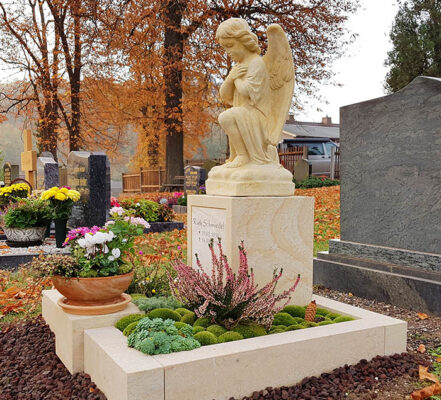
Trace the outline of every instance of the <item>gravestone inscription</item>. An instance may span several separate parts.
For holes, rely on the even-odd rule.
[[[196,166],[186,166],[184,172],[184,190],[186,194],[199,194],[199,188],[205,184],[206,178],[206,171],[204,168]]]

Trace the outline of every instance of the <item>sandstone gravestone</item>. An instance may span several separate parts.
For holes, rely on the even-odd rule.
[[[184,172],[184,190],[186,194],[199,194],[199,188],[205,184],[206,176],[206,169],[196,166],[186,166]]]
[[[309,177],[311,173],[311,166],[310,164],[307,160],[301,159],[295,163],[294,168],[294,179],[296,182],[300,182]]]
[[[54,186],[59,186],[59,174],[58,163],[51,157],[42,156],[37,158],[37,189],[46,190]]]
[[[316,283],[351,291],[352,293],[375,298],[421,311],[425,310],[441,314],[441,229],[441,160],[439,146],[441,135],[441,79],[426,77],[418,77],[409,85],[395,94],[341,108],[341,241],[330,241],[329,254],[319,254],[319,259],[326,259],[335,262],[316,261],[314,271]]]
[[[107,167],[107,156],[103,153],[93,153],[81,151],[74,151],[69,154],[68,159],[68,186],[80,192],[82,198],[74,206],[71,219],[69,221],[69,226],[73,227],[82,226],[102,226],[105,224],[110,202],[107,198],[109,194],[106,183]]]
[[[13,180],[19,178],[19,165],[12,164],[8,162],[6,162],[3,167],[4,181],[5,186],[9,186]]]

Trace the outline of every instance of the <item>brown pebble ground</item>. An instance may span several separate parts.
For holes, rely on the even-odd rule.
[[[321,288],[316,288],[316,293],[367,309],[407,320],[409,324],[409,332],[408,353],[386,357],[377,357],[370,361],[363,360],[355,365],[342,367],[318,377],[305,378],[301,383],[290,387],[268,388],[257,391],[241,400],[279,400],[283,399],[326,400],[346,399],[351,400],[386,399],[392,400],[407,399],[412,391],[424,385],[418,382],[418,365],[430,366],[430,357],[426,354],[422,355],[413,351],[421,342],[432,348],[441,345],[441,339],[439,330],[441,318],[431,317],[423,321],[419,321],[416,312],[397,308],[370,300],[361,299],[354,296]],[[0,334],[0,399],[4,400],[99,399],[107,399],[85,373],[71,375],[55,354],[54,336],[40,315],[34,320],[6,326]]]

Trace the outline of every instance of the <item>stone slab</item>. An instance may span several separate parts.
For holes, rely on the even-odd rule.
[[[340,112],[341,192],[341,240],[350,241],[437,254],[441,254],[441,197],[441,160],[439,148],[439,139],[441,135],[441,78],[418,77],[406,87],[394,94],[341,108]]]
[[[327,259],[326,253],[323,258],[319,252],[318,258],[314,259],[314,284],[320,284],[332,289],[349,292],[361,297],[373,299],[416,311],[431,313],[441,316],[441,284],[440,280],[433,280],[421,278],[414,276],[400,274],[379,269],[368,268],[352,264]]]
[[[248,258],[248,263],[255,273],[255,280],[261,288],[270,281],[275,267],[283,268],[283,275],[277,286],[277,291],[282,291],[293,285],[297,275],[301,274],[301,280],[292,297],[292,303],[304,305],[310,303],[312,292],[313,233],[314,209],[314,199],[310,197],[295,196],[281,197],[241,197],[189,195],[188,200],[187,227],[188,231],[188,260],[194,266],[196,261],[195,253],[197,253],[206,271],[211,272],[211,259],[208,244],[212,237],[216,242],[218,237],[222,238],[223,249],[233,270],[237,270],[239,263],[239,254],[238,247],[243,239]]]
[[[405,351],[406,347],[406,322],[402,321],[344,304],[318,296],[313,296],[319,306],[346,315],[353,315],[357,320],[338,324],[330,325],[203,347],[192,351],[153,356],[142,355],[148,364],[143,374],[143,386],[138,386],[129,394],[118,392],[122,400],[143,399],[157,379],[154,361],[162,367],[164,379],[164,400],[227,400],[232,396],[240,398],[269,386],[294,385],[307,376],[316,376],[346,364],[353,364],[364,358],[369,359],[379,355],[388,355]],[[86,356],[85,370],[106,394],[124,387],[130,373],[123,377],[119,374],[130,366],[139,366],[142,361],[133,359],[135,350],[127,348],[127,339],[115,328],[85,330],[85,349],[90,356]],[[103,375],[114,379],[103,379]],[[105,353],[106,357],[97,354]]]
[[[336,239],[329,240],[329,253],[333,254],[344,255],[381,262],[410,267],[422,270],[441,272],[441,254],[437,254],[413,251],[399,248],[395,248],[383,246],[379,246]]]
[[[106,328],[90,329],[85,331],[84,340],[84,371],[91,376],[94,382],[104,393],[108,400],[164,400],[164,374],[163,367],[152,357],[147,356],[136,350],[127,347],[127,339],[120,331],[113,327],[104,327]]]
[[[112,326],[121,318],[126,315],[139,312],[138,308],[131,302],[126,309],[112,314],[88,316],[75,315],[66,313],[58,306],[57,301],[63,296],[56,290],[44,290],[42,301],[42,313],[43,317],[50,328],[54,332],[56,341],[56,354],[71,373],[80,372],[84,371],[84,345],[83,334],[84,330],[89,329]]]

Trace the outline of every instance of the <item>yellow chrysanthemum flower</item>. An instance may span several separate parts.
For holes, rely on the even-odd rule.
[[[62,193],[66,195],[66,193],[67,195],[69,190],[66,188],[64,187],[59,190],[61,193]]]
[[[71,199],[71,200],[75,202],[79,200],[80,198],[80,193],[78,191],[74,190],[68,190],[67,197]]]
[[[59,192],[57,192],[54,197],[56,200],[65,201],[67,197],[63,193]]]

